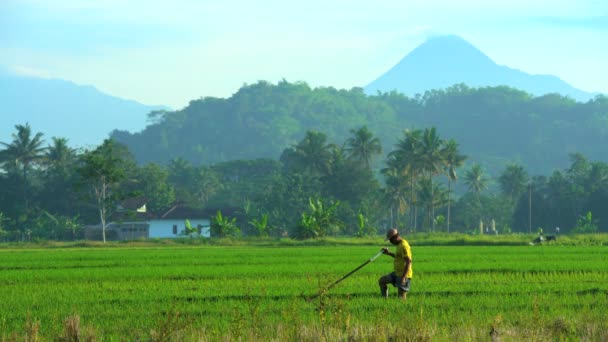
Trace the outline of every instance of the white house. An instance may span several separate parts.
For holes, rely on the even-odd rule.
[[[200,236],[206,237],[210,237],[210,220],[201,218],[160,218],[158,219],[152,219],[148,220],[149,228],[149,238],[170,238],[183,237],[186,229],[185,221],[188,220],[193,228],[200,227]]]

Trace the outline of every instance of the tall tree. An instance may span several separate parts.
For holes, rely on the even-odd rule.
[[[312,131],[307,131],[304,139],[297,144],[294,149],[297,167],[310,175],[317,176],[322,176],[328,174],[331,168],[332,151],[336,146],[327,142],[327,137],[324,133]]]
[[[78,159],[77,151],[69,147],[67,138],[60,138],[52,137],[53,141],[47,150],[44,159],[45,170],[42,174],[42,178],[44,185],[40,192],[41,205],[51,213],[72,216],[77,215],[79,204],[76,187],[78,175],[75,171]]]
[[[136,186],[146,200],[146,209],[152,212],[159,213],[169,209],[171,205],[175,202],[175,192],[173,187],[167,181],[168,175],[168,171],[164,168],[156,164],[151,163],[139,168],[138,168],[136,177],[138,183]]]
[[[431,198],[435,197],[433,193],[435,189],[433,185],[433,177],[439,174],[443,171],[444,161],[443,148],[444,142],[437,133],[435,127],[425,129],[422,136],[420,153],[419,158],[422,169],[427,175],[427,180],[431,183],[428,188],[431,192]],[[430,209],[430,215],[433,219],[435,210],[434,201],[430,201],[431,206]],[[431,219],[432,231],[435,231],[435,220]]]
[[[357,130],[350,130],[352,136],[347,139],[346,144],[346,151],[349,157],[363,163],[367,169],[370,169],[370,165],[373,157],[382,153],[382,147],[379,139],[373,135],[373,133],[368,130],[367,126],[363,126]]]
[[[7,163],[19,171],[22,177],[23,184],[22,189],[22,195],[26,211],[29,206],[27,196],[28,178],[27,180],[28,173],[33,166],[40,163],[43,159],[46,148],[42,146],[43,142],[42,133],[37,133],[32,137],[31,128],[27,122],[25,125],[15,125],[17,132],[12,135],[13,141],[9,143],[4,142],[0,142],[6,149],[0,151],[0,163]]]
[[[70,166],[70,164],[74,162],[76,154],[76,150],[68,146],[68,138],[62,138],[52,137],[52,144],[47,148],[45,158],[46,163],[51,167],[60,167],[63,169]]]
[[[487,177],[480,164],[476,163],[472,165],[471,169],[466,171],[465,176],[465,182],[467,185],[470,192],[474,193],[477,199],[479,210],[478,217],[482,220],[482,212],[480,195],[482,191],[488,188],[489,182],[489,178]]]
[[[167,180],[174,188],[176,202],[181,203],[187,203],[194,206],[196,201],[193,191],[191,191],[194,185],[196,176],[196,169],[192,166],[190,162],[180,157],[174,159],[169,163],[168,170],[169,174]]]
[[[102,227],[102,232],[103,242],[106,243],[106,224],[111,215],[115,202],[120,199],[120,193],[118,190],[118,186],[121,181],[125,180],[127,176],[128,162],[121,154],[120,147],[117,143],[110,139],[106,139],[102,144],[92,151],[84,153],[82,157],[82,165],[78,170],[83,180],[89,185],[96,202]]]
[[[574,153],[569,155],[571,162],[570,168],[566,170],[566,174],[571,186],[568,196],[570,200],[573,215],[577,218],[585,214],[583,206],[584,200],[587,196],[586,192],[590,190],[588,180],[591,169],[591,165],[587,158],[580,153]]]
[[[516,164],[508,164],[498,179],[501,190],[503,193],[505,195],[513,202],[521,196],[526,190],[529,179],[527,172],[524,170],[523,166]]]
[[[423,224],[423,228],[430,223],[430,231],[433,232],[435,228],[434,208],[442,206],[447,203],[447,192],[441,184],[433,183],[432,180],[424,178],[419,182],[418,191],[419,205],[425,209],[425,218]]]
[[[390,220],[389,223],[390,227],[395,227],[395,221],[399,221],[399,216],[404,214],[409,205],[407,200],[408,192],[409,176],[400,174],[400,172],[405,172],[404,170],[392,167],[381,170],[385,178],[385,187],[383,193],[383,199],[389,206],[389,216]],[[396,215],[397,220],[394,219]]]
[[[394,168],[399,171],[396,175],[401,175],[409,178],[409,190],[410,198],[409,202],[410,210],[410,225],[415,232],[417,226],[416,193],[416,183],[419,175],[423,172],[422,151],[421,143],[423,132],[420,130],[405,130],[404,137],[397,142],[393,151],[389,153],[387,163],[390,168]]]
[[[217,172],[210,168],[206,167],[201,167],[196,171],[193,187],[194,185],[194,192],[196,196],[199,206],[206,206],[211,196],[215,194],[223,188],[223,186],[220,180],[220,177]]]
[[[450,233],[451,213],[451,183],[458,180],[456,169],[462,166],[467,157],[459,153],[459,144],[453,139],[451,139],[446,142],[442,151],[444,166],[445,173],[447,177],[448,182],[447,197],[447,232]]]
[[[468,187],[469,191],[470,191],[478,195],[484,190],[488,188],[489,183],[489,179],[486,175],[481,165],[476,163],[475,162],[470,169],[465,172],[465,182]]]

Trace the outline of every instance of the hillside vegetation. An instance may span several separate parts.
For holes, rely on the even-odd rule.
[[[192,101],[187,107],[175,112],[152,112],[149,117],[155,121],[138,134],[114,130],[112,137],[128,146],[140,163],[154,162],[164,164],[180,157],[196,165],[209,165],[225,161],[262,158],[278,159],[284,150],[300,141],[308,130],[320,131],[327,135],[330,141],[340,143],[346,140],[351,130],[365,125],[379,138],[386,154],[390,152],[404,130],[436,127],[440,136],[458,141],[462,151],[471,161],[483,164],[494,176],[510,162],[522,164],[531,174],[550,174],[554,169],[569,166],[568,154],[580,153],[593,160],[606,161],[602,148],[608,141],[608,98],[602,95],[584,104],[556,94],[537,97],[516,89],[505,87],[470,88],[464,85],[456,85],[447,89],[430,91],[413,98],[394,92],[367,96],[360,87],[342,91],[332,88],[311,88],[305,83],[291,83],[283,81],[275,85],[265,82],[244,86],[230,98],[204,98]]]

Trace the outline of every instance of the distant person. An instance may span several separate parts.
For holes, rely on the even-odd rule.
[[[558,235],[560,230],[559,226],[558,225],[555,229],[556,235]]]
[[[532,243],[535,244],[540,244],[545,241],[545,239],[543,235],[542,229],[539,229],[539,233],[538,237],[533,240]]]
[[[398,297],[405,300],[410,288],[410,284],[412,276],[412,255],[410,245],[405,239],[401,237],[396,229],[389,229],[387,232],[385,241],[387,240],[397,247],[395,253],[390,252],[388,248],[383,248],[383,253],[394,258],[394,270],[392,273],[382,276],[379,280],[379,284],[382,296],[387,298],[389,293],[387,285],[391,284],[398,289]]]

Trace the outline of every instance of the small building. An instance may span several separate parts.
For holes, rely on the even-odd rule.
[[[185,236],[186,226],[186,220],[188,220],[193,228],[197,228],[197,235],[204,237],[210,237],[210,223],[209,219],[203,218],[185,219],[187,218],[167,219],[158,219],[151,219],[148,221],[149,227],[149,238],[173,238]]]
[[[148,222],[150,227],[150,238],[173,238],[186,236],[186,219],[190,222],[191,227],[196,229],[196,235],[203,237],[210,237],[210,220],[207,211],[194,208],[185,207],[176,205],[159,217],[148,218]]]
[[[122,202],[112,217],[112,221],[106,225],[106,240],[112,241],[157,238],[175,238],[189,236],[186,232],[186,219],[196,231],[192,236],[205,237],[211,237],[210,225],[212,217],[220,210],[225,215],[242,219],[239,208],[212,208],[202,209],[187,207],[178,204],[159,216],[147,212],[144,198]],[[84,239],[89,240],[103,240],[101,225],[84,226]]]

